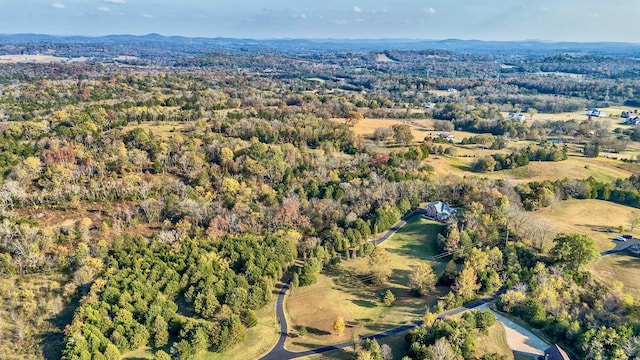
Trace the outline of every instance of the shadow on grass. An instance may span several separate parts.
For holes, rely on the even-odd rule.
[[[330,266],[323,271],[325,275],[332,277],[336,289],[341,291],[358,297],[363,303],[361,304],[356,303],[357,305],[369,307],[370,306],[364,302],[370,302],[374,304],[378,300],[375,291],[376,288],[371,285],[369,276],[361,275],[352,270],[343,268],[338,265],[333,266]]]
[[[295,345],[308,349],[313,349],[319,347],[319,345],[317,344],[308,343],[304,342],[294,341],[292,343]]]
[[[615,260],[617,262],[616,266],[619,266],[625,269],[640,269],[640,258],[635,257],[632,255],[628,253],[622,253],[625,255],[631,257],[622,259],[620,258]]]
[[[411,274],[411,270],[395,269],[393,269],[392,272],[391,276],[389,278],[389,282],[393,284],[404,285],[408,284],[409,275]]]
[[[332,333],[316,328],[310,327],[306,327],[307,333],[310,334],[320,336],[330,335]],[[301,329],[304,326],[294,326],[294,330],[299,333]]]
[[[516,351],[512,351],[514,358],[514,360],[529,360],[538,359],[540,355],[529,353]]]
[[[373,302],[374,301],[364,300],[352,300],[353,303],[358,306],[368,308],[374,308],[378,306],[379,305]]]
[[[451,164],[452,167],[458,169],[462,171],[469,172],[473,172],[470,166],[465,164]]]
[[[65,304],[61,312],[57,315],[47,320],[52,325],[60,331],[51,331],[43,333],[38,337],[39,344],[42,349],[42,352],[45,359],[61,359],[64,342],[64,335],[63,330],[67,324],[71,324],[75,310],[79,306],[80,294],[71,298],[69,302]]]

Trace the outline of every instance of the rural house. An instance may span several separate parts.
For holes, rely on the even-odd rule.
[[[509,113],[507,117],[509,119],[514,120],[525,121],[526,119],[526,115],[521,113]]]
[[[544,351],[544,360],[570,360],[570,358],[565,351],[560,348],[557,344],[555,344]]]
[[[447,133],[443,132],[438,134],[440,135],[439,136],[444,139],[447,140],[454,140],[455,136],[451,133]]]
[[[425,213],[426,216],[434,219],[440,222],[445,222],[451,217],[456,215],[457,211],[445,203],[440,201],[436,201],[427,205]]]

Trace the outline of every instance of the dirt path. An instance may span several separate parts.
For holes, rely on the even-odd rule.
[[[528,354],[543,355],[545,350],[550,346],[541,339],[526,329],[508,319],[503,316],[492,311],[497,318],[503,325],[505,329],[507,343],[512,350]],[[476,308],[479,310],[491,310],[486,304]]]

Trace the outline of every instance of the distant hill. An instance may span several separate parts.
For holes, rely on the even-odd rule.
[[[94,47],[108,44],[131,50],[133,55],[139,56],[145,53],[152,54],[159,51],[179,51],[183,54],[192,55],[216,51],[233,52],[262,53],[266,52],[294,54],[329,51],[366,51],[439,49],[465,53],[516,56],[546,55],[557,53],[576,53],[622,57],[640,57],[640,44],[605,42],[592,43],[525,41],[489,41],[452,39],[440,40],[396,39],[266,39],[262,40],[248,39],[187,37],[150,34],[141,36],[131,35],[112,35],[100,37],[72,36],[57,36],[37,34],[0,34],[0,54],[8,54],[12,51],[36,50],[43,47],[63,50],[74,44],[90,44]],[[85,49],[91,53],[92,48]]]

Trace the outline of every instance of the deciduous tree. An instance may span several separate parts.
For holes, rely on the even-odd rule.
[[[385,283],[391,274],[391,270],[389,267],[390,258],[389,253],[384,249],[377,246],[369,256],[368,262],[371,273],[372,282],[377,285],[381,285]]]
[[[593,240],[587,236],[582,234],[561,234],[554,239],[555,246],[550,251],[551,255],[555,261],[567,264],[572,269],[576,270],[585,265],[592,260],[600,256]]]
[[[409,281],[408,285],[411,290],[411,293],[415,296],[423,296],[427,294],[433,290],[437,281],[436,275],[430,265],[426,262],[420,262],[413,270],[409,277]]]
[[[466,301],[471,299],[475,296],[475,292],[481,287],[477,282],[477,274],[471,266],[464,266],[462,270],[458,276],[452,288],[453,291],[460,296]]]
[[[340,335],[344,332],[346,327],[344,319],[342,316],[338,316],[335,320],[332,327],[333,331],[337,334]]]

